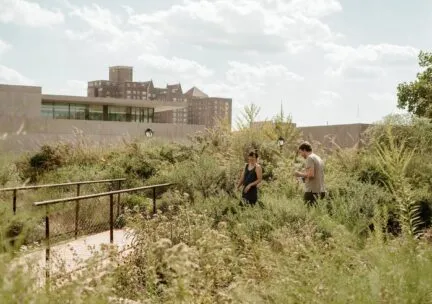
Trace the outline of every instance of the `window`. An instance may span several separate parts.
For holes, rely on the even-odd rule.
[[[54,116],[54,114],[53,103],[49,103],[43,102],[41,106],[41,115],[44,117],[53,118]]]
[[[88,119],[91,120],[103,120],[103,106],[101,105],[89,105],[88,108]]]
[[[108,120],[111,121],[126,121],[126,117],[127,109],[128,108],[124,107],[108,106]]]
[[[43,102],[41,105],[41,116],[49,118],[60,119],[85,120],[96,120],[101,121],[105,120],[112,121],[121,121],[144,122],[153,122],[154,112],[154,108],[134,107],[111,106],[80,104],[67,104],[51,102]]]
[[[69,119],[70,115],[69,110],[69,104],[58,104],[54,103],[54,118],[57,119]]]
[[[69,114],[70,119],[80,120],[84,120],[86,119],[87,105],[74,104],[70,104],[70,116]]]

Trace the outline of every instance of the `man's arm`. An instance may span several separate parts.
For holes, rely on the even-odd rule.
[[[314,164],[313,159],[309,157],[306,162],[306,170],[303,172],[296,171],[295,175],[296,177],[309,178],[311,179],[314,178]]]

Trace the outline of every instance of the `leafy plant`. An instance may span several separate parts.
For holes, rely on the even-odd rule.
[[[414,196],[412,188],[406,175],[407,168],[414,155],[415,151],[416,150],[407,148],[405,139],[396,138],[392,133],[392,129],[389,125],[386,135],[388,143],[387,145],[381,144],[376,144],[376,152],[379,159],[378,165],[384,175],[386,176],[387,180],[383,182],[392,194],[397,202],[399,209],[401,223],[403,232],[408,235],[415,236],[419,234],[422,224],[420,216],[420,205],[414,200]]]

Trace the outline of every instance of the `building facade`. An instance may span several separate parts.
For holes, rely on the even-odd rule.
[[[224,120],[228,122],[231,127],[232,119],[232,99],[211,97],[194,87],[184,94],[181,84],[167,84],[165,88],[160,88],[154,87],[152,80],[145,82],[139,82],[133,81],[133,67],[125,66],[114,66],[109,68],[109,80],[100,80],[88,81],[87,97],[116,98],[143,100],[156,100],[159,102],[187,103],[186,107],[154,113],[154,121],[158,123],[183,124],[201,124],[210,128],[216,125],[218,121]]]
[[[160,102],[153,100],[134,100],[119,98],[86,97],[42,94],[42,87],[5,85],[0,85],[0,152],[15,152],[33,150],[44,144],[51,144],[59,141],[68,142],[76,142],[78,134],[87,140],[89,144],[110,144],[120,142],[126,139],[144,138],[146,130],[151,129],[156,137],[172,140],[182,140],[195,133],[204,129],[204,126],[194,125],[180,125],[156,123],[154,117],[158,112],[173,111],[187,107],[186,102]]]

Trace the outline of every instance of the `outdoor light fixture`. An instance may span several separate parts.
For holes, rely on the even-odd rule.
[[[153,130],[149,128],[145,130],[145,136],[150,138],[151,137],[152,137],[154,132],[153,131]]]
[[[278,143],[277,141],[279,147],[280,147],[281,150],[283,146],[284,146],[285,142],[285,141],[283,137],[279,137],[278,139]]]

